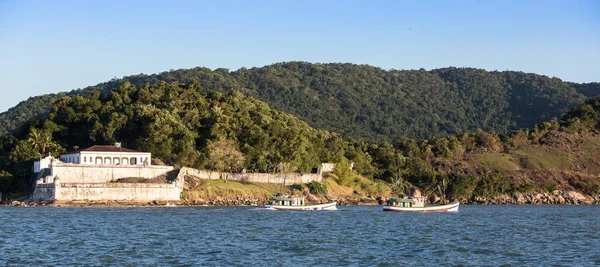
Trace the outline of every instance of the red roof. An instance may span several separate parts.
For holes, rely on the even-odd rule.
[[[112,145],[95,145],[91,147],[86,149],[82,149],[81,151],[94,152],[138,152],[138,151],[121,147],[119,147]]]
[[[84,149],[76,151],[71,151],[66,153],[62,153],[61,155],[65,154],[69,154],[78,153],[82,151],[91,152],[128,152],[141,153],[138,151],[121,147],[113,146],[115,145],[94,145],[94,146]]]

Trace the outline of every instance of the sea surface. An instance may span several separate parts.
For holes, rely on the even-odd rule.
[[[0,207],[0,266],[254,266],[475,266],[587,266],[600,265],[600,206],[461,206],[459,213],[412,214],[408,213],[384,213],[380,206],[342,206],[336,211],[274,211],[251,207],[38,207]]]

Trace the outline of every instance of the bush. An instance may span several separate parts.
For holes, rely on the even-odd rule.
[[[477,186],[477,179],[473,176],[455,173],[448,176],[448,196],[455,199],[460,198],[466,198],[468,199],[472,197],[474,191]]]
[[[328,192],[326,185],[322,183],[314,181],[311,182],[306,184],[306,185],[308,188],[310,193],[313,194],[327,194]]]
[[[555,182],[549,181],[545,181],[543,184],[543,189],[547,192],[552,192],[557,189],[558,189],[558,187]]]
[[[501,194],[508,192],[511,186],[509,181],[500,173],[496,173],[491,175],[483,176],[479,182],[478,181],[477,187],[474,193],[475,195],[483,197],[494,197]]]
[[[527,193],[531,193],[536,191],[537,190],[537,186],[535,184],[526,183],[522,184],[518,185],[520,186],[514,187],[512,191],[516,192]]]

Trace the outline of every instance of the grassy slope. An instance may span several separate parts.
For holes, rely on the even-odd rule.
[[[455,165],[461,166],[471,173],[494,172],[499,172],[510,178],[515,184],[530,183],[541,185],[550,183],[555,184],[558,188],[573,189],[569,182],[573,179],[596,183],[600,182],[600,135],[596,134],[572,135],[573,140],[576,144],[572,146],[567,146],[563,143],[536,145],[529,145],[506,152],[482,152],[470,154],[467,160],[451,161],[450,166]]]
[[[196,182],[193,188],[185,190],[182,194],[182,199],[188,201],[203,199],[204,200],[220,198],[228,199],[242,198],[261,199],[265,199],[278,193],[291,194],[300,194],[304,192],[309,192],[305,185],[282,186],[278,184],[270,184],[254,183],[218,180],[202,180]],[[328,195],[336,199],[342,198],[357,199],[363,196],[389,196],[391,191],[386,184],[372,181],[361,177],[360,184],[345,186],[337,184],[335,180],[326,178],[323,182],[328,188]]]

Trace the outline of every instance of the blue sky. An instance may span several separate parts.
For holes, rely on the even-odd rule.
[[[142,73],[150,74],[175,69],[200,66],[235,70],[241,67],[263,66],[282,61],[343,62],[374,65],[386,69],[430,69],[450,66],[483,68],[490,70],[517,70],[537,73],[577,82],[600,81],[600,1],[535,1],[337,1],[331,0],[309,1],[187,1],[183,0],[165,1],[59,1],[0,0],[0,88],[3,93],[0,103],[0,113],[31,96],[81,88],[119,77]]]

